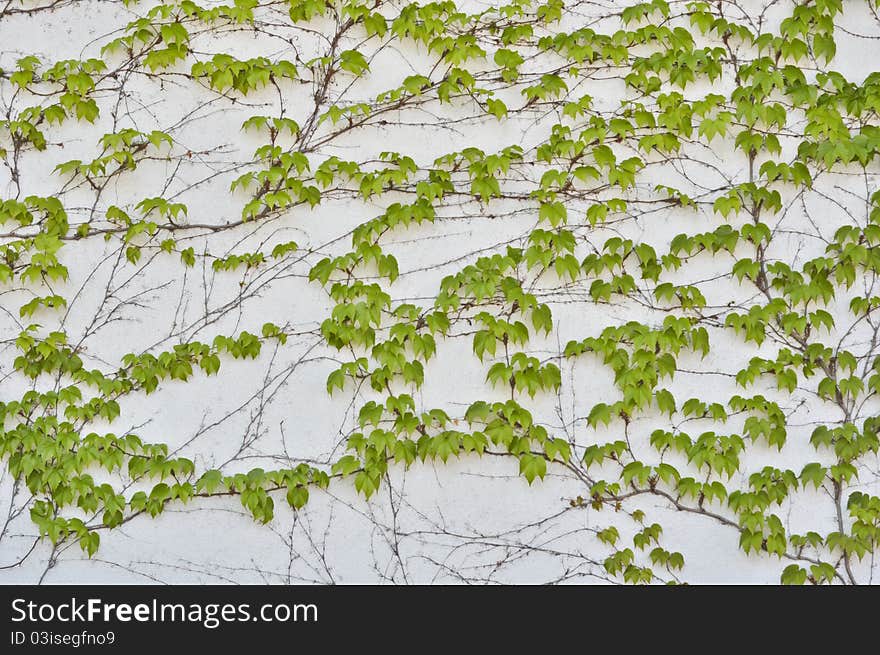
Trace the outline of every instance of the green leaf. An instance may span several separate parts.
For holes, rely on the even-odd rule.
[[[286,498],[290,506],[296,509],[300,509],[307,504],[309,497],[309,492],[307,488],[302,486],[289,487]]]
[[[546,474],[546,461],[543,457],[529,453],[525,453],[519,457],[520,467],[520,474],[524,476],[530,485],[537,478],[543,479]]]
[[[784,569],[781,575],[781,582],[785,585],[803,585],[807,580],[808,575],[806,570],[796,564],[791,564]]]

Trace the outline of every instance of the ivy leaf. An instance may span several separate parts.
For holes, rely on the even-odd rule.
[[[662,389],[655,392],[655,395],[657,406],[661,413],[665,413],[671,416],[676,412],[676,404],[673,395],[667,389]]]
[[[818,489],[823,483],[828,470],[818,463],[813,462],[805,465],[801,473],[800,478],[804,487],[806,487],[808,483],[813,483],[814,487]]]
[[[546,461],[543,457],[529,453],[525,453],[519,457],[520,467],[520,474],[524,476],[530,485],[537,478],[543,479],[546,474]]]
[[[785,585],[803,585],[807,580],[808,575],[806,570],[796,564],[791,564],[784,569],[781,575],[781,582]]]
[[[309,492],[307,488],[302,486],[294,486],[289,488],[286,497],[287,501],[292,508],[301,509],[307,504],[309,497]]]

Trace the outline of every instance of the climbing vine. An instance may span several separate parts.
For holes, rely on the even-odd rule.
[[[783,584],[870,583],[880,534],[880,315],[880,74],[865,69],[880,55],[880,5],[874,0],[758,0],[615,2],[516,0],[493,3],[362,0],[93,1],[13,0],[0,6],[0,81],[0,321],[0,451],[5,469],[1,564],[8,572],[42,557],[42,578],[68,552],[97,559],[116,533],[174,510],[234,501],[265,528],[355,489],[358,513],[384,502],[392,518],[381,518],[393,581],[410,581],[408,557],[428,560],[434,579],[490,580],[534,555],[552,560],[551,580],[595,578],[628,583],[687,582],[704,538],[722,549],[716,561],[733,572],[761,565]],[[449,470],[452,487],[464,468],[526,488],[545,513],[514,528],[458,527],[420,513],[420,527],[401,526],[405,477]],[[66,58],[35,52],[40,30],[57,31],[70,19],[92,30],[57,32]],[[219,403],[223,409],[192,431],[182,419]]]

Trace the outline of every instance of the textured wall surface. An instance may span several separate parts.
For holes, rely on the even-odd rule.
[[[0,4],[0,198],[58,197],[69,221],[57,259],[67,268],[67,277],[6,280],[0,297],[0,398],[5,403],[72,384],[65,373],[23,374],[17,338],[30,323],[43,340],[52,330],[64,333],[85,367],[111,377],[132,364],[126,355],[173,353],[176,345],[197,343],[213,349],[217,335],[261,337],[258,357],[218,354],[219,371],[196,359],[161,376],[149,394],[141,387],[117,398],[119,414],[69,420],[79,440],[92,432],[168,445],[167,460],[185,458],[194,470],[172,470],[162,481],[194,484],[208,469],[225,475],[292,469],[301,463],[328,472],[352,448],[351,436],[400,419],[391,410],[372,425],[358,426],[366,403],[411,395],[417,427],[392,436],[418,441],[451,430],[452,454],[444,456],[439,440],[407,467],[395,460],[376,478],[382,483],[367,500],[352,475],[310,486],[308,504],[294,510],[276,483],[249,507],[236,492],[162,503],[152,518],[143,507],[126,509],[124,523],[108,530],[90,505],[60,509],[100,533],[100,548],[89,557],[73,533],[56,544],[41,538],[31,510],[47,496],[4,465],[0,474],[0,582],[622,582],[606,559],[628,546],[643,567],[657,545],[684,555],[684,568],[655,566],[655,581],[776,583],[787,564],[829,562],[842,580],[873,581],[874,559],[792,546],[791,536],[815,531],[823,537],[855,521],[831,477],[799,485],[765,512],[767,535],[776,534],[771,514],[790,538],[780,554],[741,549],[743,515],[727,502],[731,492],[750,490],[750,476],[769,466],[799,476],[809,462],[829,467],[841,461],[830,449],[815,448],[810,437],[819,425],[861,427],[877,411],[873,390],[836,402],[800,370],[791,389],[774,374],[757,374],[746,390],[736,375],[756,357],[774,360],[811,340],[852,352],[867,384],[876,352],[874,314],[854,317],[851,298],[876,294],[875,272],[861,269],[851,287],[836,282],[833,299],[794,310],[805,316],[822,307],[836,323],[799,340],[769,322],[761,344],[745,340],[726,319],[766,305],[778,290],[737,278],[732,266],[744,257],[803,271],[806,262],[823,256],[843,224],[865,228],[874,206],[871,196],[879,188],[876,163],[836,162],[830,169],[800,145],[831,139],[809,129],[810,118],[784,93],[774,90],[756,103],[779,103],[789,111],[781,125],[755,129],[778,135],[779,152],[763,143],[751,159],[734,140],[745,126],[735,115],[724,135],[693,132],[676,152],[639,148],[639,139],[654,127],[616,136],[609,121],[631,119],[623,108],[642,102],[649,113],[662,114],[660,93],[680,92],[679,104],[719,98],[705,116],[734,106],[737,90],[749,82],[736,74],[759,50],[731,35],[703,34],[689,20],[696,10],[776,35],[798,5],[811,2],[672,3],[630,26],[687,27],[697,47],[719,47],[720,77],[699,72],[682,90],[662,70],[663,88],[645,93],[623,80],[638,59],[647,61],[658,44],[626,45],[620,65],[589,55],[572,71],[572,55],[545,51],[538,41],[587,28],[611,36],[621,28],[621,8],[635,2],[560,2],[560,21],[535,21],[537,2],[520,22],[535,27],[513,48],[524,55],[516,80],[504,81],[495,52],[502,32],[477,21],[476,42],[486,53],[457,63],[475,77],[443,103],[437,96],[455,63],[441,46],[369,28],[334,9],[295,24],[289,13],[303,2],[202,2],[201,7],[238,7],[240,20],[194,18],[186,3],[27,0]],[[329,343],[327,320],[364,299],[332,297],[334,279],[351,289],[358,279],[388,294],[375,342],[389,340],[394,307],[415,305],[419,330],[450,287],[446,276],[467,275],[478,259],[536,243],[536,229],[574,236],[575,272],[522,262],[506,274],[552,312],[552,330],[541,330],[493,281],[483,299],[462,289],[446,335],[435,331],[436,354],[423,363],[423,382],[392,375],[387,386],[369,375],[383,363],[369,345]],[[624,397],[610,362],[598,355],[566,352],[568,346],[630,322],[660,330],[668,317],[688,317],[712,344],[707,354],[688,346],[675,353],[674,368],[624,420],[619,412],[597,421],[603,407]],[[529,458],[489,439],[486,454],[467,453],[462,435],[485,429],[465,419],[475,402],[515,399],[572,458],[550,454],[534,481],[521,475]],[[829,64],[805,36],[810,51],[796,63],[809,81],[832,69],[859,86],[870,76],[880,53],[880,23],[871,2],[848,2],[834,15],[836,54]],[[695,249],[655,280],[634,255],[618,269],[592,272],[580,264],[616,237],[668,254],[675,236],[760,223],[773,232],[759,254],[744,232],[732,251]],[[66,109],[68,120],[37,122],[45,148],[13,138],[9,122],[28,108],[61,104],[67,72],[58,79],[17,85],[10,76],[32,54],[39,75],[61,60],[103,59],[107,66]],[[703,468],[691,452],[652,446],[655,431],[744,436],[735,471]],[[382,257],[330,274],[329,283],[313,273],[324,259],[352,253],[360,236],[356,227],[414,205],[430,206],[430,220],[377,227]],[[689,497],[672,481],[637,479],[604,496],[593,485],[600,480],[621,482],[621,469],[633,460],[657,468],[664,461],[697,484],[723,484],[726,498]],[[559,379],[513,389],[487,382],[489,367],[520,351],[558,368]],[[160,477],[127,468],[84,467],[96,485],[106,482],[127,502],[140,489],[150,495]],[[725,217],[715,201],[743,182],[778,192],[779,204],[758,217],[746,203]],[[524,322],[528,343],[496,342],[481,360],[474,353],[481,317]],[[481,198],[472,164],[516,146],[511,164],[492,172],[500,188]],[[295,75],[258,65],[224,82],[222,68],[197,68],[222,52],[242,61],[295,64]],[[867,447],[845,492],[878,493],[877,452]],[[806,161],[813,186],[768,180],[763,161]],[[583,152],[542,159],[540,149],[565,125]],[[623,442],[620,460],[588,468],[581,461],[590,445]],[[279,153],[303,153],[308,170],[296,164],[229,189],[243,175],[276,168]],[[658,284],[692,285],[703,297],[693,307],[657,292]],[[328,393],[328,376],[345,364],[367,356],[369,365]],[[40,227],[4,219],[3,245],[32,236]],[[687,399],[721,404],[726,422],[682,410]],[[449,172],[443,196],[425,202],[430,168]],[[633,285],[602,296],[594,283],[629,271]],[[390,22],[403,12],[404,2],[349,3],[382,13]],[[750,412],[730,404],[762,394],[778,412]],[[548,74],[565,81],[566,90],[530,102],[526,88],[549,89]],[[633,536],[657,522],[663,536],[644,550],[633,546]],[[843,116],[852,134],[878,121],[876,112]],[[286,117],[297,127],[277,134],[251,116]],[[426,76],[420,93],[381,97],[417,75]],[[33,298],[59,294],[66,306],[19,309]],[[447,34],[465,36],[474,23],[440,17]],[[632,185],[613,178],[627,158],[638,158]],[[139,136],[117,148],[101,137],[133,129]],[[493,11],[500,3],[448,3],[468,12]],[[88,163],[117,151],[132,152],[135,165],[120,157],[88,169]],[[357,175],[320,167],[331,158],[354,164]],[[81,98],[93,98],[99,114],[76,119]],[[547,170],[561,170],[574,182],[541,185]],[[186,211],[139,204],[150,197],[184,205]],[[653,393],[666,388],[677,404],[666,412]],[[610,168],[593,149],[601,142],[617,155]],[[115,40],[144,30],[143,39],[101,50]],[[503,100],[507,116],[495,116],[487,99]],[[595,166],[596,176],[570,177],[578,166]],[[145,53],[172,50],[168,60],[145,61]],[[549,218],[556,202],[565,207],[566,222]],[[252,266],[228,258],[263,253]],[[784,445],[771,442],[780,414]],[[82,382],[82,400],[103,394]],[[37,409],[23,423],[63,410]],[[445,425],[421,413],[442,409]],[[269,322],[286,335],[262,337]],[[748,417],[769,421],[766,435]],[[581,113],[564,111],[588,96]],[[601,125],[601,140],[582,131]]]

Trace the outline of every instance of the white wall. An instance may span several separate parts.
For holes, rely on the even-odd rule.
[[[612,510],[570,509],[569,500],[586,492],[582,483],[559,467],[530,487],[518,474],[515,460],[485,456],[393,470],[388,484],[368,502],[356,494],[351,481],[334,481],[327,491],[313,491],[308,508],[295,514],[279,495],[273,522],[257,525],[236,499],[210,499],[171,507],[156,519],[140,517],[103,536],[101,550],[89,561],[75,545],[56,552],[44,541],[18,566],[0,570],[0,582],[301,582],[601,581],[607,578],[600,561],[611,551],[596,539],[594,531],[616,523],[627,536],[635,525]],[[117,318],[84,341],[86,365],[111,370],[125,353],[164,350],[183,340],[211,341],[216,334],[255,332],[268,320],[296,332],[313,331],[333,308],[324,291],[305,277],[319,257],[348,250],[350,230],[401,196],[392,192],[364,203],[339,194],[313,210],[296,208],[275,219],[217,235],[195,229],[185,237],[197,254],[270,250],[272,244],[293,239],[315,253],[245,278],[249,296],[238,300],[240,274],[214,274],[200,256],[194,269],[184,269],[177,255],[159,255],[140,271],[120,258],[120,239],[90,239],[65,248],[63,260],[72,273],[62,290],[71,303],[62,323],[74,342],[95,319]],[[188,204],[187,221],[220,225],[237,219],[247,196],[227,193],[229,182],[244,171],[261,139],[238,128],[248,116],[278,112],[278,94],[271,88],[235,103],[169,70],[159,78],[135,75],[125,81],[125,97],[111,90],[101,96],[102,117],[93,125],[71,122],[48,129],[49,149],[21,156],[21,196],[58,194],[75,224],[115,204],[129,208],[144,197],[161,195]],[[307,332],[275,351],[268,346],[256,361],[225,361],[218,376],[165,384],[153,395],[136,394],[122,402],[122,415],[111,425],[94,427],[121,434],[129,430],[193,458],[200,469],[223,465],[226,472],[285,466],[292,461],[331,462],[343,453],[342,438],[354,428],[357,408],[374,394],[366,389],[327,396],[325,378],[344,357]],[[430,305],[441,279],[483,254],[521,240],[535,225],[535,209],[497,219],[509,206],[447,203],[436,223],[390,234],[382,242],[400,260],[401,278],[388,288],[395,301]],[[405,153],[427,166],[439,155],[474,144],[490,152],[515,143],[527,149],[545,140],[554,117],[527,113],[499,124],[492,118],[476,119],[473,105],[433,107],[439,114],[393,114],[388,120],[430,124],[374,126],[337,139],[314,155],[367,161],[388,150]],[[148,6],[84,0],[46,11],[0,18],[0,68],[9,69],[21,55],[35,54],[48,61],[99,55],[100,47]],[[652,498],[640,501],[649,518],[664,525],[663,545],[687,556],[682,578],[691,582],[776,582],[785,563],[768,556],[747,556],[738,549],[737,531]],[[824,176],[814,193],[787,195],[785,212],[776,217],[778,257],[794,262],[823,251],[825,238],[847,220],[843,207],[864,222],[865,196],[877,186],[876,166],[867,176],[851,171]],[[569,438],[579,447],[620,437],[620,423],[596,432],[584,420],[593,404],[617,399],[610,371],[594,359],[562,360],[563,386],[557,397],[522,398],[552,433]],[[175,142],[167,160],[159,158],[116,180],[99,200],[87,185],[69,185],[51,169],[59,162],[95,157],[101,134],[128,126],[169,131]],[[598,306],[584,299],[590,280],[566,286],[546,275],[535,287],[553,309],[557,332],[528,346],[543,357],[558,355],[570,339],[597,335],[604,326],[632,319],[658,324],[665,315],[628,300]],[[440,407],[456,417],[476,398],[505,399],[483,382],[488,365],[473,357],[469,335],[442,340],[417,398],[420,408]],[[724,402],[738,391],[729,377],[758,352],[728,332],[713,329],[710,357],[682,355],[673,388],[678,398],[700,397]],[[655,158],[632,193],[647,198],[659,182],[694,194],[747,178],[745,159],[719,140],[710,148],[694,149],[699,160],[666,164]],[[764,389],[790,411],[788,445],[780,454],[763,444],[752,446],[730,488],[767,463],[797,469],[817,457],[807,441],[815,421],[838,419],[833,409],[804,389],[789,397]],[[715,229],[720,220],[711,211],[666,210],[624,217],[606,229],[579,232],[599,245],[615,231],[663,249],[677,232]],[[838,23],[870,38],[858,38],[840,30],[836,69],[857,82],[874,66],[880,25],[855,1]],[[14,514],[26,500],[3,470],[0,485],[0,517],[11,516],[0,540],[0,566],[17,561],[31,548],[36,530],[25,512]],[[246,29],[194,38],[198,57],[224,51],[240,56],[292,57],[291,43]],[[370,77],[346,93],[367,98],[431,63],[425,52],[388,49],[375,56]],[[753,291],[730,282],[709,280],[731,262],[706,259],[688,264],[680,279],[699,280],[711,305],[750,301]],[[834,506],[820,494],[802,493],[782,511],[790,529],[831,527]],[[615,108],[624,88],[619,80],[582,79],[577,92],[592,94],[600,108]],[[311,109],[311,85],[290,83],[281,90],[288,114],[298,119]],[[7,401],[27,388],[10,370],[14,349],[4,341],[0,362],[0,395]],[[2,295],[1,334],[16,334],[23,291]],[[630,426],[632,441],[647,454],[647,435],[668,418],[648,415]],[[315,51],[315,38],[273,25],[276,14],[263,12],[268,31],[290,37],[302,52]],[[567,21],[575,26],[621,3],[584,3]],[[27,105],[0,82],[0,110]],[[18,192],[7,168],[0,168],[0,198]],[[788,11],[788,3],[770,3],[769,24]],[[878,461],[872,461],[861,482],[876,487]],[[60,326],[58,313],[38,316],[46,326]],[[751,18],[758,20],[761,3],[747,2]],[[580,216],[588,204],[571,204],[570,215]],[[687,94],[694,98],[709,89],[695,86]],[[857,565],[865,580],[873,563]],[[712,90],[730,93],[730,82]]]

